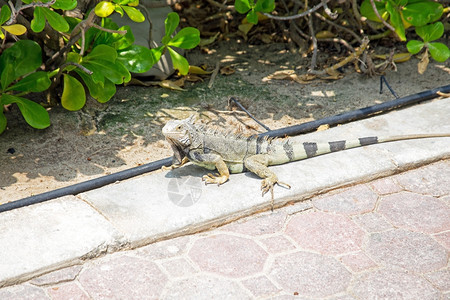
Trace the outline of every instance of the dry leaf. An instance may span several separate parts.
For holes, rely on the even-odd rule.
[[[251,30],[254,25],[250,23],[246,23],[244,24],[240,24],[238,27],[239,30],[244,33],[245,37],[247,35],[250,30]]]
[[[270,75],[269,75],[263,79],[286,80],[292,80],[298,83],[302,84],[306,84],[310,81],[316,78],[316,75],[312,74],[309,74],[297,75],[294,70],[283,70],[281,71],[277,71]]]
[[[203,77],[202,79],[200,76],[193,74],[189,74],[186,76],[186,80],[190,82],[194,82],[203,81]]]
[[[326,130],[330,128],[329,124],[324,124],[320,125],[317,129],[317,131],[322,131]]]
[[[422,56],[422,57],[419,63],[418,64],[418,72],[419,74],[423,74],[426,70],[429,63],[428,47]]]
[[[234,73],[235,73],[235,71],[232,67],[228,66],[225,66],[220,69],[220,74],[225,75],[230,75]]]
[[[189,69],[189,73],[192,74],[204,75],[208,75],[212,73],[212,71],[207,71],[200,67],[196,66],[191,66],[190,64]]]
[[[409,61],[412,56],[412,54],[410,53],[398,53],[393,56],[393,60],[395,63],[399,63]],[[383,59],[385,60],[389,58],[389,55],[385,54],[381,55],[375,54],[374,57],[379,59]]]
[[[164,80],[160,82],[159,81],[159,85],[164,88],[168,88],[168,89],[180,91],[185,91],[184,89],[179,86],[176,82],[173,82],[169,80]]]
[[[201,47],[212,44],[216,40],[220,33],[221,32],[217,32],[215,35],[210,37],[206,39],[201,39],[199,43],[200,48]]]
[[[316,38],[320,39],[327,38],[334,38],[336,35],[330,31],[321,31],[317,33],[316,34]]]

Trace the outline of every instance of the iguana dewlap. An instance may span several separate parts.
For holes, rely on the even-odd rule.
[[[261,189],[263,195],[270,190],[273,198],[273,186],[277,184],[288,185],[279,181],[275,173],[268,168],[268,166],[277,165],[308,158],[324,154],[373,144],[404,140],[441,137],[450,137],[450,134],[434,134],[406,135],[383,137],[365,137],[356,139],[336,141],[321,143],[309,142],[299,143],[293,142],[288,138],[269,138],[253,136],[248,137],[231,133],[227,133],[201,125],[194,124],[194,115],[184,120],[171,120],[163,127],[162,132],[166,139],[170,144],[174,153],[174,160],[171,169],[177,168],[190,161],[198,165],[211,170],[218,169],[218,175],[209,174],[202,177],[206,184],[213,183],[220,185],[228,181],[230,173],[239,173],[245,171],[251,171],[263,179]]]

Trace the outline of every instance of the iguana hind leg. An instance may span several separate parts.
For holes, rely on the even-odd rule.
[[[271,192],[272,200],[272,207],[273,205],[273,201],[274,197],[273,190],[273,186],[276,184],[283,185],[290,189],[290,185],[279,181],[277,175],[272,171],[268,168],[269,162],[269,156],[265,154],[258,154],[249,157],[244,160],[244,164],[247,169],[257,175],[261,178],[263,178],[261,186],[262,196],[269,191]]]

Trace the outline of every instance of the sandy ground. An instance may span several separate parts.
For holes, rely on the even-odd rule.
[[[211,46],[207,54],[196,49],[188,54],[188,60],[195,65],[205,64],[213,68],[217,62],[236,71],[233,75],[217,75],[212,88],[208,88],[209,76],[204,82],[186,83],[184,92],[154,87],[133,86],[119,87],[116,96],[106,104],[100,104],[90,100],[85,108],[77,112],[68,112],[58,107],[52,108],[50,113],[52,125],[46,130],[35,130],[27,125],[14,105],[7,114],[8,128],[0,137],[0,203],[4,203],[105,175],[171,156],[170,148],[164,141],[160,130],[168,119],[188,117],[192,112],[198,112],[203,120],[219,126],[235,128],[239,126],[248,132],[257,133],[265,130],[240,111],[228,111],[228,97],[235,96],[257,118],[273,129],[313,120],[394,99],[387,89],[379,94],[379,77],[370,77],[356,73],[352,64],[342,70],[346,75],[343,79],[334,81],[316,80],[307,85],[285,80],[267,80],[267,76],[277,71],[291,69],[302,75],[306,72],[310,60],[288,52],[285,44],[275,44],[252,46],[230,41]],[[432,63],[424,75],[417,74],[417,58],[406,63],[398,64],[398,72],[389,71],[386,75],[387,80],[400,97],[450,84],[450,63]],[[322,54],[318,61],[336,62],[333,57]],[[383,53],[388,53],[389,49],[377,49]]]

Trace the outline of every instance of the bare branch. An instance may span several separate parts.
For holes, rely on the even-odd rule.
[[[14,6],[11,1],[8,1],[8,3],[11,9],[11,18],[4,24],[6,25],[10,25],[15,23],[16,21],[17,15],[23,10],[34,7],[49,7],[54,4],[55,4],[56,0],[52,0],[50,1],[45,3],[41,2],[33,2],[29,4],[22,6],[20,6],[17,10]]]
[[[376,15],[381,22],[398,37],[397,33],[395,32],[395,28],[385,21],[381,16],[378,11],[374,2],[374,0],[370,0],[371,5]]]
[[[328,0],[323,0],[321,3],[306,11],[302,12],[302,13],[290,16],[277,16],[266,13],[262,13],[266,16],[272,19],[279,20],[291,20],[304,17],[305,16],[311,14],[311,13],[316,11],[322,7],[328,2],[330,1]]]

